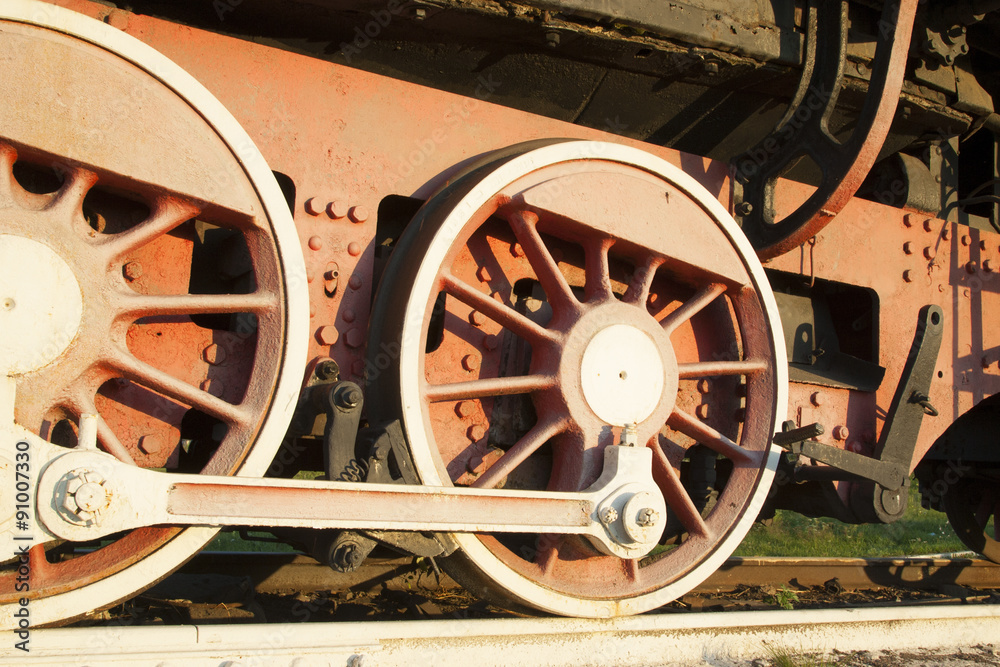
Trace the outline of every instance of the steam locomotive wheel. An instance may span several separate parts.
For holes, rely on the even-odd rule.
[[[668,504],[666,543],[641,560],[600,555],[581,539],[546,535],[455,535],[461,549],[445,563],[451,574],[472,591],[508,607],[590,617],[625,615],[651,609],[679,596],[707,577],[744,537],[766,495],[778,456],[769,443],[785,405],[786,368],[779,319],[766,279],[754,253],[727,212],[700,184],[667,162],[634,148],[596,142],[563,141],[528,144],[485,158],[432,197],[399,239],[379,289],[370,332],[368,391],[378,419],[402,418],[416,470],[424,483],[570,491],[586,489],[601,473],[604,447],[618,443],[625,425],[635,425],[638,445],[653,449],[655,478]],[[697,479],[701,473],[717,478],[707,495]]]
[[[1000,485],[995,479],[963,477],[950,486],[943,497],[945,511],[950,523],[956,534],[966,546],[994,562],[1000,563]]]
[[[44,354],[16,359],[7,369],[15,378],[14,422],[57,445],[75,448],[81,414],[96,414],[98,446],[126,463],[178,472],[256,476],[264,474],[287,429],[304,365],[308,300],[301,286],[304,267],[297,235],[277,182],[245,132],[211,94],[166,58],[114,28],[58,7],[17,0],[0,7],[0,47],[6,71],[0,90],[0,251],[28,273],[15,274],[6,262],[3,285],[7,315],[27,321],[45,336]],[[17,584],[17,563],[0,571],[0,624],[9,628],[19,597],[31,599],[31,625],[53,623],[111,605],[167,575],[210,540],[217,529],[152,527],[128,532],[79,552],[67,544],[35,545],[30,551],[30,590]],[[55,316],[48,329],[33,314],[39,284],[51,285]]]

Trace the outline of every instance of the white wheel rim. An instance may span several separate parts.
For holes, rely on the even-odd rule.
[[[452,483],[443,472],[434,447],[425,435],[431,431],[426,422],[421,387],[423,350],[420,344],[428,294],[433,294],[438,268],[443,264],[455,237],[469,219],[506,186],[524,175],[550,165],[582,159],[598,159],[637,167],[669,182],[701,205],[724,233],[742,259],[761,301],[770,330],[775,357],[775,376],[774,424],[779,425],[784,419],[787,402],[787,374],[784,345],[779,314],[766,277],[752,247],[726,209],[694,179],[666,161],[639,149],[612,143],[585,141],[566,141],[535,149],[512,159],[485,176],[456,204],[427,247],[405,307],[401,340],[399,377],[404,428],[410,441],[414,464],[424,484],[446,486]],[[740,519],[704,560],[677,580],[653,592],[623,600],[582,599],[554,591],[515,572],[472,534],[457,534],[453,536],[474,565],[524,604],[546,612],[581,617],[608,617],[641,613],[680,597],[703,581],[719,567],[745,537],[764,503],[777,465],[780,450],[771,444],[760,474],[759,481]]]

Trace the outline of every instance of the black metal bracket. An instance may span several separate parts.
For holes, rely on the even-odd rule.
[[[879,460],[899,466],[909,471],[923,419],[936,417],[938,412],[928,399],[940,349],[944,323],[943,311],[938,305],[927,305],[920,310],[913,342],[874,454]],[[871,482],[856,484],[851,495],[852,510],[865,521],[889,523],[901,517],[906,508],[907,500],[905,489],[889,487]]]
[[[357,439],[363,405],[363,393],[357,384],[347,381],[341,381],[330,385],[326,395],[325,407],[327,418],[324,434],[324,467],[329,479],[336,481],[361,481],[364,477],[364,470],[355,453],[355,444]]]

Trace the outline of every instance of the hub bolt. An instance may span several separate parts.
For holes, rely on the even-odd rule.
[[[643,508],[639,510],[636,521],[637,525],[641,527],[651,527],[656,525],[660,519],[659,514],[655,509],[649,508]]]
[[[63,498],[62,504],[63,516],[73,523],[81,525],[99,525],[102,512],[109,506],[109,495],[104,485],[106,480],[99,474],[87,469],[78,469],[71,472],[64,477],[61,486]]]
[[[618,518],[618,512],[612,507],[608,507],[603,510],[600,515],[600,519],[603,524],[609,525],[615,522]]]

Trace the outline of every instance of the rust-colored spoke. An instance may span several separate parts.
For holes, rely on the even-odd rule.
[[[549,250],[545,245],[537,229],[538,216],[530,211],[517,210],[508,216],[510,226],[522,247],[530,265],[534,270],[549,301],[555,310],[562,308],[578,311],[580,304]]]
[[[121,261],[127,254],[144,246],[198,215],[201,210],[192,203],[169,197],[159,197],[153,204],[153,210],[147,219],[131,229],[118,234],[101,237],[101,245],[108,251],[111,261]]]
[[[539,540],[545,540],[546,543],[535,555],[534,561],[544,575],[550,575],[553,571],[553,569],[559,561],[559,550],[565,540],[565,535],[547,535],[539,537]]]
[[[608,301],[614,298],[611,285],[608,252],[610,248],[614,243],[614,239],[606,237],[587,239],[584,245],[585,255],[585,284],[584,291],[586,301],[596,300],[601,301]]]
[[[660,322],[668,336],[681,325],[686,322],[707,306],[726,290],[725,285],[718,283],[710,283],[699,290],[694,296],[671,313]]]
[[[124,463],[135,465],[135,461],[126,447],[121,442],[117,436],[102,418],[98,414],[97,427],[97,436],[98,442],[103,449]]]
[[[92,414],[97,416],[97,437],[98,443],[105,451],[121,461],[128,464],[135,465],[135,461],[130,453],[104,421],[93,399],[93,388],[89,391],[78,385],[73,393],[66,406],[76,419],[79,424],[83,414]]]
[[[462,399],[473,399],[487,397],[530,393],[551,388],[556,384],[556,378],[546,375],[518,376],[480,379],[471,381],[425,386],[425,396],[429,402],[437,402]]]
[[[443,291],[484,314],[522,338],[533,344],[543,344],[556,342],[556,335],[509,307],[493,299],[449,274],[444,274],[441,278]]]
[[[663,263],[663,258],[651,255],[647,259],[645,264],[641,267],[636,267],[629,285],[623,298],[624,302],[640,306],[644,306],[649,297],[652,284],[657,270]]]
[[[698,362],[678,364],[678,378],[683,379],[731,375],[750,375],[767,370],[768,364],[764,359],[750,359],[738,361]]]
[[[722,434],[688,414],[675,408],[667,423],[669,427],[681,432],[718,453],[728,458],[737,464],[759,464],[761,454],[744,449]]]
[[[709,528],[691,499],[665,453],[654,438],[650,446],[653,454],[652,471],[653,478],[663,494],[666,504],[677,517],[689,534],[707,537],[709,533]]]
[[[208,314],[263,313],[279,306],[279,296],[270,292],[257,292],[250,294],[225,294],[147,295],[131,293],[123,298],[120,305],[120,310],[123,314],[135,319],[148,316],[159,315]]]
[[[127,353],[119,353],[107,358],[105,363],[118,371],[125,377],[141,385],[198,409],[229,424],[236,424],[247,420],[248,415],[240,408],[189,384],[142,361]]]
[[[568,428],[568,419],[564,417],[548,418],[542,417],[539,422],[475,481],[471,486],[479,488],[492,488],[546,442]]]
[[[82,212],[83,201],[98,179],[97,174],[82,168],[72,168],[66,173],[64,182],[50,203],[46,206],[47,210],[54,212],[61,219],[73,226],[78,225],[82,226],[86,225]]]

